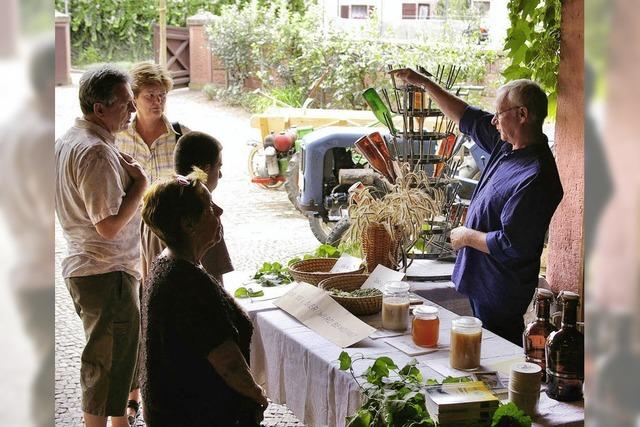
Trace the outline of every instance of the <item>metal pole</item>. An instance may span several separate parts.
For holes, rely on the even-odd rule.
[[[164,66],[167,62],[167,56],[166,49],[167,51],[166,40],[166,0],[159,0],[159,64]]]

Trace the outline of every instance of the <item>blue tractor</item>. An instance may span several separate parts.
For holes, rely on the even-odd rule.
[[[297,171],[290,171],[287,189],[296,208],[308,217],[310,227],[315,237],[322,243],[336,244],[349,226],[347,209],[348,205],[348,189],[357,182],[378,188],[382,195],[386,190],[386,185],[381,176],[370,167],[366,161],[354,148],[355,141],[372,131],[372,127],[326,127],[310,133],[302,139],[300,157],[293,164]],[[464,167],[459,169],[462,186],[469,198],[475,186],[478,170],[482,170],[489,154],[482,150],[464,135],[460,135],[456,143],[457,150],[464,148],[469,154],[465,159]],[[388,143],[390,139],[389,133],[382,133]]]

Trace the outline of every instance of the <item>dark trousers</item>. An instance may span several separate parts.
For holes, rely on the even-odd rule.
[[[469,299],[474,316],[480,319],[484,328],[521,347],[523,346],[523,342],[522,335],[524,331],[524,326],[523,313],[514,313],[499,307],[493,306],[486,306]]]

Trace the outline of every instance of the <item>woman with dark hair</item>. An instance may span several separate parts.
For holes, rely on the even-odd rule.
[[[167,246],[160,256],[153,262],[143,296],[142,321],[142,363],[141,382],[144,404],[144,417],[147,426],[258,426],[267,405],[266,397],[261,387],[255,383],[248,366],[250,341],[253,327],[249,318],[217,281],[204,270],[200,262],[205,252],[221,238],[220,215],[223,211],[212,202],[211,194],[205,184],[208,175],[197,169],[186,177],[181,175],[156,183],[145,194],[142,212],[143,220]]]

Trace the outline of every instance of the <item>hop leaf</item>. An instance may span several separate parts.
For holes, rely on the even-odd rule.
[[[340,370],[347,370],[351,368],[352,364],[352,362],[351,358],[347,352],[342,351],[339,356],[340,366]]]
[[[528,416],[513,403],[509,402],[508,404],[502,405],[496,410],[492,418],[492,422],[491,427],[510,427],[514,426],[521,427],[531,427],[532,421],[530,417]]]

